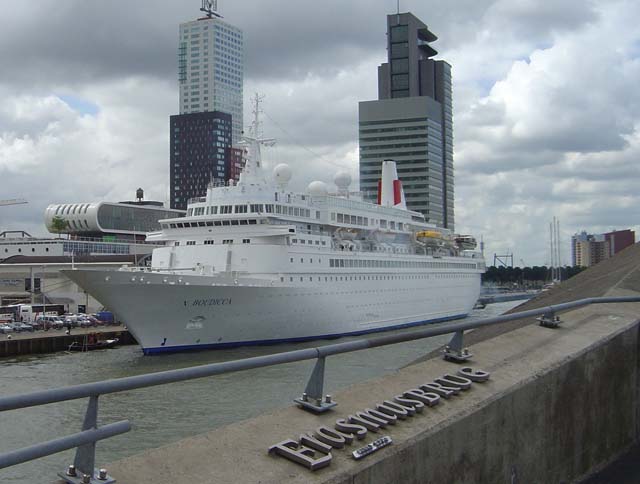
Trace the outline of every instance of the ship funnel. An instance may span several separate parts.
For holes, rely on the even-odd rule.
[[[406,209],[406,202],[401,182],[398,178],[395,161],[391,160],[384,160],[382,163],[382,176],[378,183],[378,204],[384,206],[388,206]]]

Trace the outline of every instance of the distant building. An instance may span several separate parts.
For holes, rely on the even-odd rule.
[[[429,44],[438,39],[420,20],[410,13],[387,15],[387,43],[388,61],[378,67],[378,101],[359,102],[360,187],[365,199],[375,203],[378,181],[381,175],[382,160],[391,159],[396,161],[398,174],[403,186],[408,208],[423,213],[427,221],[441,227],[454,228],[453,124],[452,117],[452,93],[451,66],[443,60],[436,61],[430,58],[438,54]]]
[[[231,122],[232,118],[230,114],[217,111],[170,116],[170,205],[172,209],[186,210],[189,198],[204,196],[209,182],[216,180],[224,181],[230,178],[229,171],[231,143]]]
[[[59,233],[66,234],[75,239],[83,237],[109,242],[117,239],[127,241],[144,240],[147,232],[161,230],[159,220],[184,216],[185,212],[181,210],[166,209],[162,202],[148,201],[128,201],[124,202],[99,202],[52,204],[45,209],[44,220],[47,230],[52,233],[58,233],[53,226],[53,218],[62,218],[66,223],[66,228]]]
[[[231,143],[238,143],[243,129],[243,93],[244,59],[243,34],[242,30],[222,20],[220,15],[210,10],[207,15],[198,19],[180,24],[179,29],[178,61],[179,99],[179,113],[183,114],[218,111],[232,115]]]
[[[229,149],[229,154],[228,158],[229,162],[228,171],[228,175],[227,180],[232,180],[238,182],[241,173],[246,161],[243,148],[233,148],[233,147]]]
[[[589,267],[611,257],[627,247],[635,243],[635,232],[627,229],[603,234],[588,234],[584,231],[573,236],[571,240],[572,246],[572,265],[576,266]]]

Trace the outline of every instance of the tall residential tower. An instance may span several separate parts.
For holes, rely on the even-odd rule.
[[[178,76],[180,88],[179,113],[184,114],[198,112],[218,111],[232,114],[232,140],[234,144],[240,141],[243,124],[243,75],[244,67],[243,34],[240,29],[222,20],[220,15],[216,13],[214,3],[203,0],[202,10],[206,13],[204,17],[180,24],[179,31],[178,66]]]
[[[454,229],[454,200],[452,98],[451,67],[446,61],[430,59],[438,53],[429,44],[438,39],[424,23],[409,12],[387,15],[387,43],[388,61],[378,67],[378,101],[359,102],[360,184],[367,200],[375,202],[377,185],[383,159],[394,159],[397,163],[399,177],[403,183],[408,208],[423,213],[427,221],[450,229]]]
[[[185,209],[189,198],[204,196],[208,183],[214,180],[223,181],[237,178],[238,166],[242,166],[242,150],[232,146],[240,140],[243,124],[243,36],[241,30],[221,20],[221,16],[216,12],[217,2],[210,0],[203,0],[201,9],[206,15],[196,20],[180,24],[178,53],[179,107],[180,114],[170,117],[170,202],[172,208]]]

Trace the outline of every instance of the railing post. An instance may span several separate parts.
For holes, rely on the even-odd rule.
[[[555,311],[550,311],[535,319],[539,322],[539,326],[550,328],[558,328],[560,323],[562,322],[559,316],[555,315]]]
[[[65,473],[58,474],[67,484],[111,484],[117,482],[112,477],[108,476],[105,469],[95,469],[95,457],[96,441],[78,446],[74,460],[74,464],[70,466]],[[99,395],[90,395],[89,400],[82,427],[82,431],[97,429],[98,401]]]
[[[451,340],[445,347],[443,357],[446,360],[457,362],[464,362],[470,359],[473,355],[469,352],[468,348],[464,348],[463,333],[463,329],[455,332]]]
[[[323,395],[324,380],[325,360],[325,356],[319,356],[316,362],[313,370],[306,387],[305,391],[300,398],[293,400],[304,409],[309,410],[315,413],[322,413],[337,405],[337,403],[333,402],[330,395]]]

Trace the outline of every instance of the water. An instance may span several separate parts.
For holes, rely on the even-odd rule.
[[[264,412],[289,405],[303,391],[315,361],[306,361],[221,375],[213,377],[102,396],[99,400],[99,425],[129,419],[134,427],[129,433],[98,442],[96,462],[100,465],[234,422],[252,417]],[[64,386],[263,355],[331,343],[339,340],[234,349],[144,357],[138,346],[125,346],[111,350],[86,353],[40,355],[0,359],[0,394],[8,395]],[[0,413],[0,453],[16,449],[79,431],[88,399],[83,399]],[[409,342],[329,357],[326,362],[325,393],[332,393],[353,383],[390,373],[406,365],[450,339],[447,335],[426,340]],[[74,451],[68,451],[0,471],[0,482],[15,484],[47,483],[54,480],[57,472],[63,470],[73,461]],[[467,319],[478,319],[499,315],[521,302],[507,302],[490,305],[474,312]],[[340,342],[357,338],[344,338]]]

